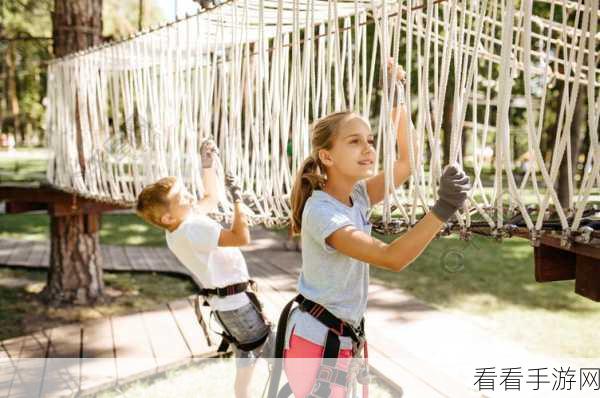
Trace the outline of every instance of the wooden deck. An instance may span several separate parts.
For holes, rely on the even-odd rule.
[[[166,247],[143,247],[129,246],[101,245],[101,253],[103,260],[103,269],[111,271],[143,271],[168,272],[189,275],[187,270]],[[28,241],[9,239],[0,239],[0,265],[34,268],[48,268],[50,253],[49,249],[50,243],[43,241]]]
[[[203,330],[196,319],[190,298],[169,303],[154,311],[107,318],[92,322],[64,326],[0,342],[0,397],[67,396],[92,394],[108,387],[122,384],[203,358],[214,356],[220,340],[211,330]],[[370,362],[373,372],[391,384],[404,398],[457,398],[480,397],[464,383],[415,353],[411,348],[431,347],[436,349],[446,341],[437,341],[407,341],[406,334],[411,331],[417,334],[425,332],[415,327],[421,324],[439,334],[440,324],[426,324],[440,313],[397,290],[391,290],[379,285],[371,284],[367,322]],[[280,250],[281,243],[273,233],[263,230],[253,231],[253,244],[244,250],[250,273],[259,285],[259,295],[270,318],[276,320],[284,304],[294,296],[301,262],[301,253]],[[102,246],[106,269],[188,273],[167,249],[158,248],[130,250],[114,246]],[[30,267],[47,264],[47,249],[43,243],[19,242],[0,239],[0,263]],[[202,307],[206,319],[208,319],[208,307]],[[472,334],[461,337],[467,341],[474,338]],[[469,343],[461,340],[457,345]]]

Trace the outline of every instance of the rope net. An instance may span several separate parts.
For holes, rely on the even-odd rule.
[[[409,138],[412,173],[409,183],[397,190],[389,189],[382,204],[374,208],[372,216],[386,232],[394,232],[414,225],[436,198],[437,185],[445,162],[458,162],[471,173],[473,188],[464,209],[458,213],[455,226],[465,233],[476,224],[500,235],[516,220],[535,237],[546,225],[550,211],[565,236],[578,229],[600,194],[600,147],[598,138],[600,107],[600,67],[599,0],[522,0],[519,5],[510,0],[394,1],[242,0],[224,5],[112,44],[102,46],[56,60],[49,65],[47,124],[49,144],[55,155],[47,180],[60,187],[99,200],[132,203],[145,185],[167,175],[179,176],[194,195],[203,196],[199,151],[200,141],[212,135],[220,148],[221,172],[228,169],[240,178],[253,223],[287,224],[290,211],[289,196],[295,171],[310,151],[309,128],[312,121],[335,110],[352,109],[368,118],[377,137],[377,169],[386,171],[389,188],[396,153],[395,136],[389,116],[395,89],[403,90],[412,117]],[[582,172],[576,173],[571,157],[571,128],[576,110],[585,114],[581,126],[588,147]],[[402,61],[408,77],[404,88],[389,84],[381,62],[391,56]],[[561,163],[567,161],[569,204],[560,206],[556,184]],[[549,132],[544,123],[550,101],[558,101],[556,120]],[[516,141],[526,142],[527,153],[520,166],[516,165]],[[540,149],[543,136],[550,134],[554,145],[547,159]],[[451,127],[446,160],[442,144],[444,117]],[[230,213],[230,205],[222,191],[222,217]],[[559,99],[550,96],[551,86],[563,85]],[[516,114],[523,122],[513,123]]]

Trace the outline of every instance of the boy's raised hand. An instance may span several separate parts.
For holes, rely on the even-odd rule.
[[[440,180],[440,185],[438,191],[439,198],[431,210],[439,219],[445,222],[463,205],[467,197],[467,194],[471,187],[469,178],[463,170],[457,165],[450,165],[445,168],[442,176]]]
[[[203,168],[212,168],[214,160],[214,156],[217,152],[216,144],[214,142],[211,138],[208,138],[203,141],[200,148],[200,155]]]
[[[225,185],[232,197],[232,199],[234,203],[241,202],[242,200],[242,191],[235,177],[230,173],[226,173],[225,178]]]

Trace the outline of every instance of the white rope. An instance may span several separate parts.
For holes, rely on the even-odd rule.
[[[274,225],[286,222],[290,214],[289,196],[297,169],[310,150],[309,127],[314,120],[336,110],[352,109],[369,119],[377,136],[375,171],[386,171],[384,204],[374,209],[388,225],[395,219],[408,228],[416,223],[437,197],[437,186],[445,160],[473,168],[473,186],[467,206],[457,214],[457,222],[463,231],[479,221],[499,232],[516,210],[532,232],[542,230],[547,209],[553,204],[565,232],[578,229],[588,205],[599,196],[600,147],[598,143],[600,76],[598,65],[598,0],[548,0],[550,16],[535,15],[531,0],[524,0],[518,10],[512,2],[503,0],[425,2],[426,7],[412,9],[422,2],[367,0],[328,1],[320,0],[245,0],[224,5],[119,43],[52,62],[48,70],[47,144],[55,153],[47,178],[56,185],[101,200],[132,201],[145,185],[165,175],[179,176],[198,198],[204,194],[198,150],[200,141],[212,135],[220,148],[219,176],[227,170],[239,176],[251,210],[251,221]],[[406,188],[393,189],[392,173],[396,156],[396,134],[390,113],[396,89],[404,92],[408,113],[417,115],[409,127],[408,141],[412,174]],[[524,84],[526,146],[533,157],[520,182],[515,170],[513,138],[520,133],[511,121],[516,78],[533,79],[535,84]],[[579,90],[584,90],[587,103],[585,127],[590,145],[580,181],[571,177],[577,166],[570,159],[570,131]],[[564,83],[551,159],[544,159],[540,148],[548,100],[548,85],[558,79]],[[405,86],[392,85],[383,69],[389,56],[403,60],[408,79]],[[567,212],[559,205],[556,184],[563,157],[567,156],[569,202]],[[441,142],[444,109],[452,109],[449,159],[444,160]],[[229,216],[232,208],[222,186],[218,187],[221,207],[217,217]],[[446,104],[448,80],[455,81],[450,103]],[[490,165],[486,149],[493,139],[494,164]],[[534,217],[527,210],[532,203],[540,206]],[[79,147],[82,151],[85,173],[79,166]],[[493,179],[488,181],[485,173],[493,165]],[[554,14],[562,15],[562,22],[554,22]],[[381,88],[374,77],[381,76]]]

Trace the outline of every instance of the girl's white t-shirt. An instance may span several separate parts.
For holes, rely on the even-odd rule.
[[[221,225],[207,216],[200,214],[190,213],[182,222],[174,232],[166,231],[166,241],[169,248],[183,265],[191,271],[204,288],[216,288],[248,281],[249,277],[246,261],[238,247],[219,247],[218,243],[220,234],[222,229]],[[213,309],[219,311],[228,311],[236,309],[249,303],[249,297],[244,292],[225,297],[210,296],[207,301]]]

